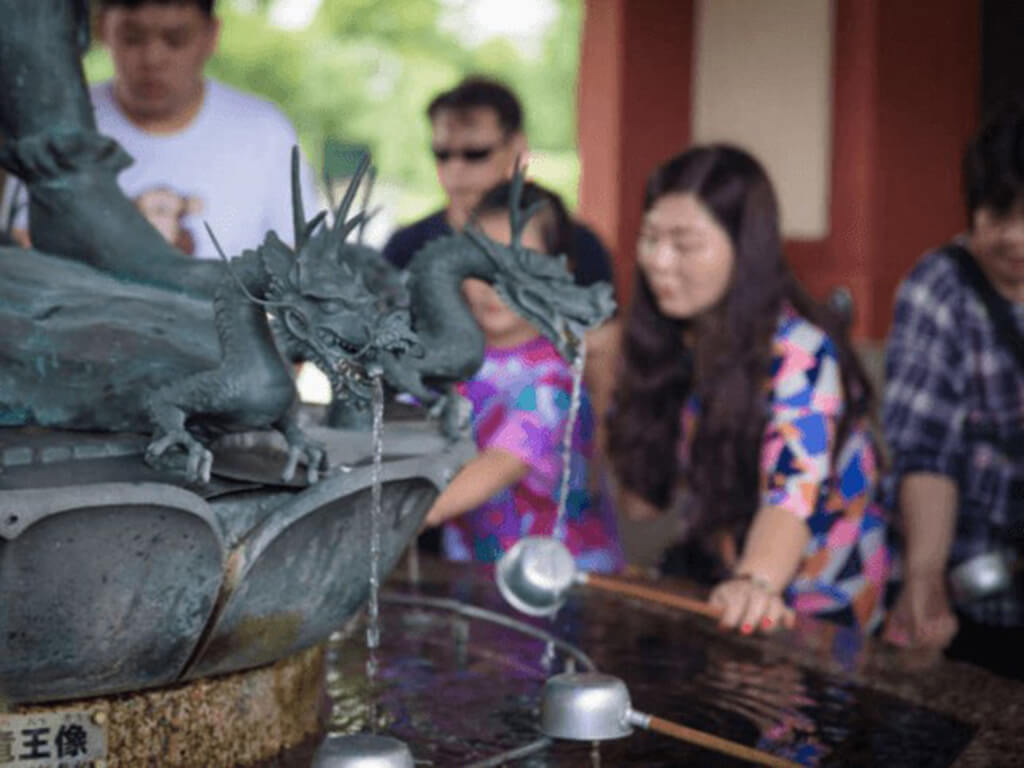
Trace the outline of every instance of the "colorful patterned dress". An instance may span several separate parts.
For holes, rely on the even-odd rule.
[[[883,603],[890,567],[890,556],[886,541],[887,524],[883,511],[874,501],[879,470],[875,445],[865,424],[853,424],[842,447],[832,457],[837,427],[843,412],[842,387],[837,352],[832,340],[819,328],[786,307],[783,312],[773,340],[774,351],[768,419],[761,450],[760,506],[784,507],[808,525],[810,536],[799,570],[784,594],[788,604],[800,613],[813,614],[870,632],[878,627],[883,616]],[[686,463],[699,412],[697,398],[691,398],[683,411],[680,460]]]
[[[584,391],[572,440],[568,501],[563,530],[554,531],[563,471],[562,448],[571,403],[572,371],[547,338],[539,337],[516,347],[504,349],[487,348],[482,367],[472,379],[459,385],[459,392],[472,402],[474,433],[478,449],[499,448],[520,458],[530,469],[517,484],[501,492],[480,507],[443,525],[443,550],[449,559],[494,562],[515,542],[526,535],[555,535],[566,543],[581,569],[608,572],[618,570],[624,564],[613,511],[588,492],[587,465],[593,450],[593,413]]]

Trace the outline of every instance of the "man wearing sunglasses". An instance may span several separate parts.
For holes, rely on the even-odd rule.
[[[419,249],[430,240],[463,229],[474,207],[486,191],[510,176],[518,156],[525,154],[527,146],[522,127],[522,111],[516,96],[500,83],[481,77],[466,78],[454,88],[437,95],[428,106],[427,114],[432,130],[432,152],[435,159],[439,181],[449,201],[445,208],[396,232],[385,246],[384,255],[395,267],[404,268]]]
[[[501,83],[482,77],[469,77],[452,89],[436,96],[428,106],[427,114],[432,130],[432,152],[436,162],[439,182],[447,195],[447,207],[394,232],[382,254],[397,268],[406,268],[414,255],[429,241],[462,230],[484,194],[512,176],[517,157],[525,155],[527,144],[523,128],[522,108],[516,95]],[[587,285],[599,281],[613,282],[609,255],[595,234],[578,222],[574,222],[571,244],[576,283]],[[419,549],[433,553],[440,553],[440,527],[425,532],[419,539]]]
[[[430,240],[459,231],[466,225],[473,210],[487,191],[511,177],[517,158],[526,154],[527,143],[523,128],[522,108],[516,95],[500,82],[480,76],[470,76],[455,87],[436,96],[428,106],[427,114],[432,130],[432,151],[437,167],[438,179],[448,199],[447,207],[394,232],[384,249],[384,257],[398,268],[406,268],[414,254]],[[613,281],[608,253],[591,230],[576,222],[574,226],[572,245],[576,282],[585,285],[600,281]]]

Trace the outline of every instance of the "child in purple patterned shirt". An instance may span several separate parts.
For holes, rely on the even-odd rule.
[[[486,339],[485,360],[476,375],[458,388],[473,406],[472,424],[480,454],[461,470],[428,512],[427,526],[443,525],[442,547],[449,559],[492,562],[520,538],[529,535],[553,535],[565,542],[582,569],[610,572],[623,566],[613,512],[593,502],[587,483],[587,464],[593,452],[593,416],[587,395],[583,393],[571,443],[569,487],[566,511],[560,522],[558,508],[563,472],[562,448],[570,410],[573,379],[571,368],[554,347],[535,327],[505,304],[490,285],[474,278],[463,282],[463,294]],[[524,209],[541,200],[549,203],[527,223],[521,237],[523,246],[539,252],[562,253],[569,219],[556,195],[527,182],[520,203]],[[475,225],[495,241],[509,242],[511,234],[508,213],[510,186],[507,182],[491,191],[476,210]]]

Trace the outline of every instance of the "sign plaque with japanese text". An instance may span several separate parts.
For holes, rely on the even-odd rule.
[[[21,714],[0,714],[0,768],[92,768],[103,764],[107,757],[106,713],[79,709],[67,709],[41,713]]]

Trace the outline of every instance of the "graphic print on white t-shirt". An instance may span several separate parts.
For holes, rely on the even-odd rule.
[[[112,82],[99,83],[90,89],[98,130],[116,139],[137,161],[120,173],[118,182],[127,197],[136,200],[154,188],[165,188],[185,200],[177,227],[191,234],[196,258],[215,259],[219,256],[203,225],[208,223],[229,257],[260,245],[269,229],[286,242],[292,241],[290,178],[290,153],[298,139],[290,123],[277,107],[269,102],[207,78],[203,104],[188,127],[174,134],[156,135],[141,130],[125,117],[115,102]],[[304,163],[301,176],[306,211],[315,211],[318,200],[310,169]]]
[[[163,236],[179,247],[190,240],[196,258],[218,259],[218,254],[203,225],[208,223],[229,257],[259,246],[271,229],[288,245],[293,239],[291,196],[291,150],[298,142],[294,128],[280,110],[269,102],[206,78],[203,104],[192,122],[178,133],[158,135],[142,131],[124,116],[115,100],[112,80],[90,87],[98,131],[115,139],[135,161],[118,175],[118,184],[127,197],[148,208],[155,201],[161,210],[146,215]],[[322,205],[308,163],[300,163],[300,180],[305,211],[310,217]],[[14,227],[24,229],[28,227],[24,185],[18,185]],[[159,201],[150,198],[159,189]]]
[[[203,201],[198,197],[185,195],[165,185],[158,185],[145,190],[134,197],[133,201],[143,215],[166,240],[187,255],[195,256],[196,240],[194,234],[185,222],[186,216],[195,216],[201,214],[203,209]]]

